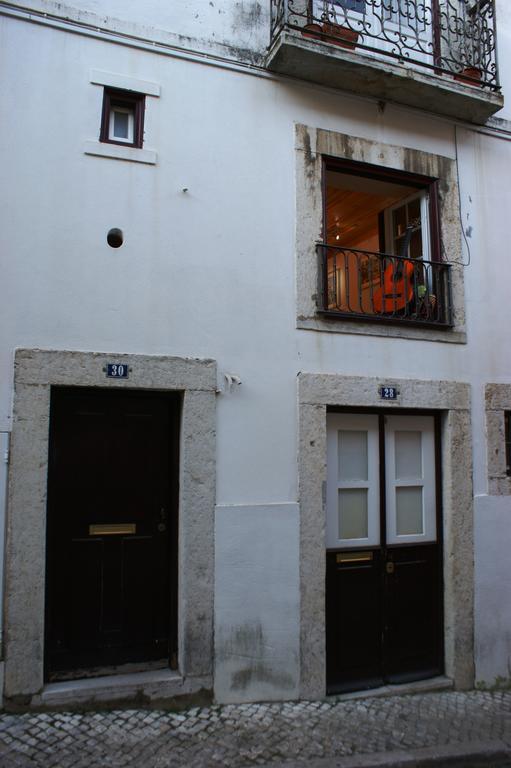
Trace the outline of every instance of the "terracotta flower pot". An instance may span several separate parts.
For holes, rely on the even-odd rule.
[[[330,23],[324,23],[322,27],[324,34],[328,36],[328,42],[350,49],[355,49],[360,34],[355,30],[338,24]]]
[[[320,24],[314,23],[309,23],[303,27],[302,31],[302,35],[306,37],[317,38],[321,39],[323,30]]]
[[[477,67],[473,66],[467,66],[460,72],[454,75],[454,79],[461,82],[474,86],[480,85],[481,80],[482,76],[481,70]]]

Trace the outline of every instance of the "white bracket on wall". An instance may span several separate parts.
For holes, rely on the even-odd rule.
[[[224,377],[226,381],[226,385],[224,391],[225,393],[231,394],[234,385],[241,385],[241,380],[239,376],[234,374],[228,373],[224,373]]]

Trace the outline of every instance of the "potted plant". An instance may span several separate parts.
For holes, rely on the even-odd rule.
[[[482,78],[482,44],[483,46],[482,30],[479,17],[469,18],[464,27],[464,34],[460,52],[460,70],[454,76],[455,80],[474,86],[480,85]]]
[[[359,36],[359,32],[348,26],[330,22],[323,22],[322,27],[323,32],[330,42],[349,49],[355,49]]]
[[[312,22],[305,25],[302,30],[302,35],[306,37],[317,38],[321,39],[323,35],[323,31],[321,25],[315,22]]]
[[[472,65],[467,65],[454,75],[454,79],[461,82],[474,86],[481,85],[482,73],[479,67]]]
[[[354,49],[359,39],[359,32],[351,27],[346,16],[346,10],[354,10],[365,13],[365,0],[342,0],[343,16],[342,22],[338,20],[335,0],[321,0],[322,9],[317,8],[315,0],[311,1],[308,6],[308,23],[303,27],[302,34],[307,37],[318,38],[349,49]]]

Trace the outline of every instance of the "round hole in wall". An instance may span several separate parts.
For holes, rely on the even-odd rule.
[[[113,228],[108,231],[107,237],[107,241],[110,247],[115,248],[119,248],[123,243],[123,233],[121,229],[117,228]]]

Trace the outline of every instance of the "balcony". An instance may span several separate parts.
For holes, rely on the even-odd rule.
[[[318,304],[320,314],[325,317],[360,320],[373,322],[452,328],[451,268],[450,264],[354,249],[318,244],[317,249],[319,268]]]
[[[266,61],[268,69],[320,84],[354,92],[375,98],[421,108],[451,117],[482,123],[503,106],[498,77],[496,50],[495,0],[271,0],[271,42]]]

